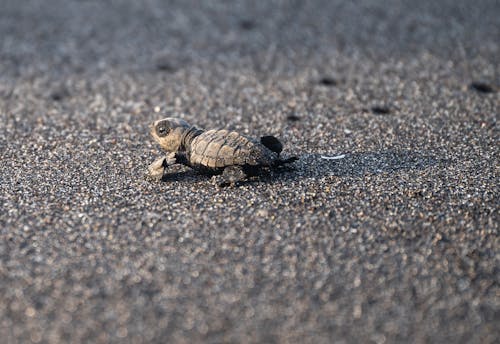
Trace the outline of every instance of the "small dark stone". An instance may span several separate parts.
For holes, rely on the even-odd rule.
[[[382,106],[375,106],[371,108],[371,111],[375,114],[379,115],[383,115],[390,114],[390,109],[388,107]]]
[[[179,56],[170,52],[163,51],[156,54],[153,58],[154,64],[157,70],[165,72],[174,72],[179,69],[179,67],[186,61]]]
[[[287,116],[287,120],[289,121],[296,122],[301,120],[302,119],[298,116],[294,114],[291,114]]]
[[[50,98],[54,101],[60,101],[69,96],[69,92],[65,89],[59,89],[54,91],[50,94]]]
[[[171,72],[175,70],[174,66],[170,63],[167,61],[157,61],[156,66],[157,69],[161,71]]]
[[[333,78],[329,77],[324,77],[320,79],[319,83],[324,86],[335,86],[337,85],[337,81]]]
[[[62,100],[63,97],[62,96],[60,93],[52,93],[51,95],[51,99],[55,101],[58,101]]]
[[[239,24],[240,28],[243,30],[249,31],[254,29],[256,25],[254,21],[246,19],[247,20],[241,20]]]
[[[491,86],[485,83],[481,82],[473,82],[470,84],[470,88],[476,91],[483,93],[492,93],[494,92],[494,88]]]

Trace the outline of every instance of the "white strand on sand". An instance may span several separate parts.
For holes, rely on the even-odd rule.
[[[321,156],[322,159],[329,160],[337,160],[345,158],[346,155],[344,154],[341,155],[333,156],[332,157],[328,156]]]

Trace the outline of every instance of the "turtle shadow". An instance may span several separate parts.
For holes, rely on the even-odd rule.
[[[171,171],[165,172],[160,181],[166,183],[176,182],[187,183],[199,182],[205,180],[210,181],[211,176],[205,174],[199,173],[192,169],[183,166],[179,166]]]
[[[374,152],[364,152],[348,153],[336,156],[329,156],[317,154],[306,154],[300,157],[300,160],[296,164],[295,173],[287,173],[282,176],[287,179],[298,179],[319,177],[327,175],[341,177],[361,177],[366,175],[389,174],[404,170],[423,170],[429,167],[446,162],[446,160],[429,154],[407,150],[385,150]]]

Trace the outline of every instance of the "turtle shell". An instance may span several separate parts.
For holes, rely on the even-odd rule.
[[[202,166],[215,169],[235,165],[267,166],[271,166],[278,157],[278,154],[270,150],[259,142],[233,131],[223,130],[208,130],[193,139],[191,143],[189,160],[193,166]]]

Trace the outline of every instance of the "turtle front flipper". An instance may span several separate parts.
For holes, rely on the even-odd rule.
[[[160,181],[163,176],[165,169],[165,162],[166,158],[164,156],[157,159],[152,163],[148,166],[148,172],[146,176],[149,179]]]
[[[161,180],[164,174],[166,169],[177,162],[176,154],[174,153],[169,153],[168,155],[160,157],[148,166],[148,177],[155,180]]]

